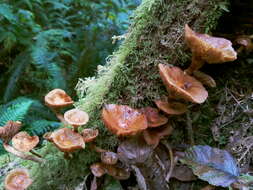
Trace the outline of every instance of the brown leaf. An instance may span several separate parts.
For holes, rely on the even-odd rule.
[[[193,173],[191,169],[186,166],[182,165],[178,166],[175,166],[172,173],[171,177],[174,178],[175,178],[181,181],[185,181],[184,182],[196,180],[197,178]]]

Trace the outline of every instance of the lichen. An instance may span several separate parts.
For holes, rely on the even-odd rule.
[[[107,63],[103,66],[99,67],[98,72],[95,77],[85,82],[80,82],[77,86],[77,90],[80,100],[75,105],[90,114],[90,122],[84,127],[99,128],[100,134],[96,144],[102,147],[114,150],[118,142],[117,137],[109,133],[103,125],[100,118],[100,111],[104,103],[116,103],[127,104],[134,107],[140,107],[146,105],[152,105],[154,99],[159,97],[165,93],[165,89],[162,84],[156,68],[159,63],[166,63],[183,66],[190,61],[189,52],[186,51],[183,40],[183,30],[184,24],[188,23],[198,31],[210,30],[215,27],[218,19],[223,11],[217,4],[226,2],[226,0],[214,0],[210,1],[200,0],[177,0],[173,1],[159,0],[143,0],[142,4],[138,7],[134,14],[133,24],[126,35],[126,39],[115,53],[107,59]],[[98,159],[98,155],[87,147],[86,149],[75,153],[73,159],[69,160],[65,160],[62,153],[57,150],[52,144],[47,143],[39,151],[46,160],[46,164],[40,165],[27,161],[22,161],[11,156],[9,161],[18,160],[19,164],[31,170],[31,175],[34,180],[33,184],[29,189],[39,190],[50,189],[56,190],[76,186],[84,176],[90,173],[88,169],[90,164]],[[6,163],[7,155],[0,157],[0,163]]]

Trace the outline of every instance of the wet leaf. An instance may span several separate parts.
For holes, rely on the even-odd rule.
[[[186,166],[181,165],[179,166],[175,166],[175,168],[174,168],[172,173],[171,178],[175,178],[181,181],[185,181],[184,182],[196,180],[197,178],[193,173],[191,169]]]
[[[132,140],[127,140],[121,143],[118,148],[117,153],[120,161],[121,161],[126,164],[141,164],[143,163],[149,158],[153,151],[153,148],[145,143],[142,139],[130,139]]]
[[[227,187],[238,180],[239,172],[234,159],[229,152],[208,146],[207,146],[197,145],[199,146],[194,146],[189,149],[185,152],[185,156],[181,161],[186,164],[191,168],[192,168],[194,174],[198,176],[201,179],[208,182],[213,185],[218,186]]]

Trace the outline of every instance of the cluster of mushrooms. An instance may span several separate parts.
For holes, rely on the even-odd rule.
[[[173,129],[167,116],[184,114],[187,110],[186,101],[199,104],[204,103],[208,96],[208,93],[202,84],[215,88],[216,84],[212,77],[198,70],[206,63],[212,64],[233,61],[237,58],[237,54],[232,47],[232,43],[228,40],[223,38],[215,37],[195,32],[187,25],[185,27],[185,41],[192,53],[192,64],[184,71],[178,67],[162,64],[158,65],[160,76],[169,94],[167,97],[155,101],[157,108],[149,107],[138,109],[134,109],[126,105],[106,104],[102,110],[102,119],[107,129],[120,138],[143,138],[147,144],[155,148],[163,137],[171,134]],[[129,171],[118,166],[118,154],[98,147],[93,142],[99,133],[98,129],[85,128],[79,133],[78,128],[84,125],[89,121],[89,117],[87,113],[78,109],[72,109],[66,112],[62,115],[60,110],[73,104],[71,97],[66,94],[66,92],[60,89],[54,89],[45,96],[45,103],[56,115],[59,120],[64,124],[64,127],[52,132],[46,133],[43,137],[54,144],[60,151],[64,153],[64,157],[69,160],[72,156],[71,153],[78,150],[85,148],[85,143],[89,143],[93,149],[101,155],[101,162],[94,163],[90,167],[91,171],[96,178],[108,174],[120,180],[127,179],[130,175]],[[36,146],[39,141],[38,137],[31,137],[25,132],[19,132],[22,123],[10,121],[4,127],[0,128],[0,137],[3,141],[6,150],[24,159],[42,162],[42,158],[31,150]],[[26,189],[32,182],[26,169],[17,169],[10,172],[5,179],[5,186],[7,190]],[[26,155],[25,152],[31,152],[35,156]],[[12,147],[8,144],[12,139]],[[160,114],[161,109],[164,114]],[[73,128],[65,127],[69,125]]]

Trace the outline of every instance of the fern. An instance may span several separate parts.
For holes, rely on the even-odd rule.
[[[0,126],[1,126],[5,125],[7,121],[12,120],[16,121],[20,121],[22,122],[27,114],[30,108],[34,101],[34,100],[22,97],[17,99],[12,102],[11,102],[4,106],[4,109],[1,109],[0,116]]]

